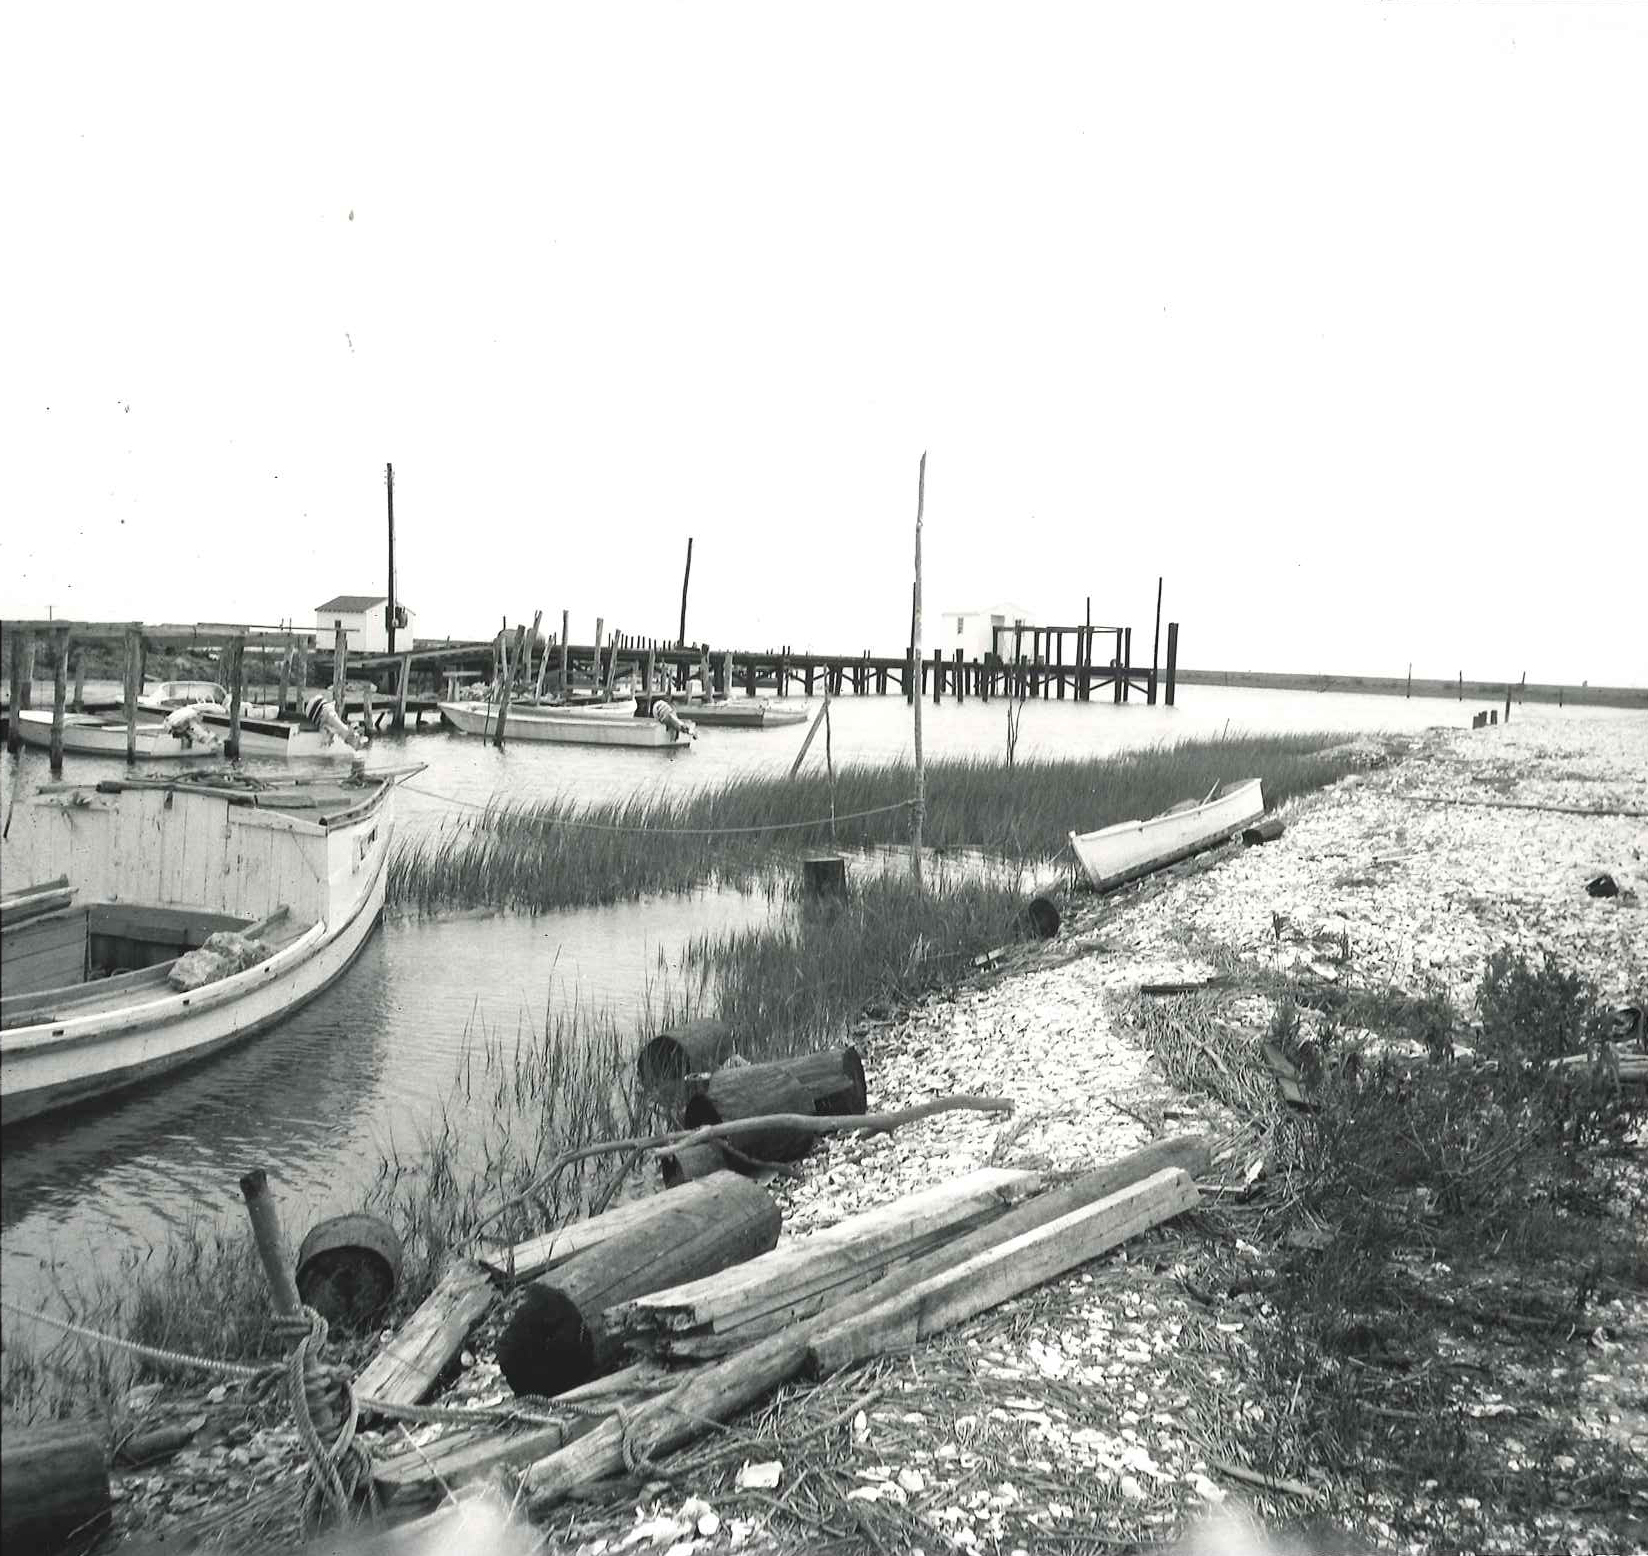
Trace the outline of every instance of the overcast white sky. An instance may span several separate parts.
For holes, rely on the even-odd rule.
[[[917,458],[928,449],[927,641],[942,610],[1015,599],[1047,619],[1132,622],[1148,638],[1158,573],[1190,666],[1252,668],[1648,683],[1642,604],[1648,564],[1648,8],[1641,5],[1183,4],[1076,5],[66,6],[13,2],[0,19],[0,192],[6,227],[0,613],[159,620],[306,620],[326,596],[383,587],[383,462],[396,463],[401,592],[425,633],[482,636],[535,610],[658,637],[674,633],[686,536],[696,537],[688,635],[720,646],[899,651],[907,633]]]

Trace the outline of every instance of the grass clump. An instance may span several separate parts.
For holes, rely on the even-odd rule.
[[[907,842],[914,774],[902,763],[843,767],[833,783],[824,775],[748,775],[682,796],[656,795],[583,806],[568,795],[535,802],[496,801],[479,812],[403,838],[390,859],[389,902],[424,913],[454,907],[507,907],[536,912],[695,889],[712,879],[744,881],[782,857],[823,847],[870,848]],[[1068,833],[1158,813],[1184,798],[1202,798],[1216,782],[1260,776],[1272,807],[1332,781],[1357,764],[1332,734],[1201,739],[1088,759],[940,759],[927,764],[924,842],[935,851],[971,850],[1017,864],[1052,859],[1067,846]]]
[[[1253,1327],[1256,1363],[1289,1409],[1271,1411],[1246,1444],[1255,1463],[1278,1475],[1301,1476],[1321,1467],[1389,1496],[1398,1533],[1447,1551],[1480,1544],[1481,1528],[1436,1522],[1437,1507],[1490,1508],[1495,1519],[1532,1521],[1565,1504],[1627,1518],[1626,1483],[1641,1470],[1620,1436],[1576,1429],[1627,1297],[1648,1282],[1648,1200],[1639,1164],[1648,1090],[1621,1081],[1609,1058],[1610,1013],[1592,984],[1548,955],[1531,960],[1505,948],[1490,958],[1475,993],[1474,1025],[1440,993],[1342,990],[1316,1008],[1281,1000],[1266,1031],[1218,1021],[1215,1001],[1204,997],[1177,1018],[1139,1006],[1136,1018],[1176,1082],[1212,1092],[1248,1114],[1269,1160],[1271,1191],[1243,1221],[1242,1236],[1260,1248],[1264,1274],[1255,1282],[1252,1262],[1211,1253],[1208,1286],[1259,1291],[1271,1321]],[[1220,1073],[1262,1072],[1261,1040],[1281,1048],[1300,1070],[1309,1107],[1287,1111],[1271,1096],[1249,1111]],[[1515,1411],[1480,1402],[1489,1381],[1518,1400]],[[1175,1034],[1174,1022],[1195,1028],[1196,1045]]]

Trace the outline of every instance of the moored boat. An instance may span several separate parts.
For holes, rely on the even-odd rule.
[[[764,699],[722,700],[688,704],[685,711],[694,722],[707,727],[753,729],[767,729],[805,722],[809,715],[805,710],[778,707]]]
[[[1262,780],[1255,779],[1222,786],[1202,802],[1188,801],[1154,817],[1120,823],[1088,833],[1070,832],[1070,843],[1092,886],[1105,891],[1220,843],[1264,814]]]
[[[164,720],[151,719],[137,724],[135,733],[135,756],[141,760],[222,757],[221,742],[189,708],[176,710]],[[62,750],[71,754],[125,757],[128,747],[125,717],[65,712],[62,735]],[[50,748],[53,716],[48,710],[20,709],[17,714],[19,735],[24,744],[43,749]]]
[[[49,787],[17,801],[0,855],[7,881],[45,881],[61,901],[46,911],[31,911],[30,892],[0,919],[0,1124],[6,1125],[109,1092],[203,1057],[277,1023],[341,975],[370,935],[383,910],[395,784],[398,774],[257,778],[233,772]],[[213,952],[205,969],[179,964],[204,948]]]
[[[667,721],[654,717],[634,717],[632,708],[623,704],[594,705],[577,709],[556,705],[511,704],[505,716],[504,739],[642,749],[690,750],[695,733],[691,724],[677,719]],[[496,735],[502,710],[500,704],[443,702],[438,705],[445,720],[461,733],[490,737]]]

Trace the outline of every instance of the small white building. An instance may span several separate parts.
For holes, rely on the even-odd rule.
[[[924,644],[928,655],[935,649],[941,649],[947,659],[952,658],[959,647],[967,661],[979,660],[992,651],[993,627],[1012,629],[1015,625],[1032,626],[1036,621],[1034,614],[1021,606],[1009,602],[978,610],[941,613],[939,637]],[[1000,652],[1004,660],[1012,660],[1013,651],[1010,632],[1003,633]],[[1024,650],[1026,656],[1031,652],[1027,633]]]
[[[388,602],[387,595],[340,595],[314,608],[319,648],[329,649],[333,644],[337,627],[341,625],[347,633],[347,647],[351,654],[380,654],[388,651],[386,610]],[[398,611],[396,648],[402,652],[413,648],[413,613],[401,604]]]

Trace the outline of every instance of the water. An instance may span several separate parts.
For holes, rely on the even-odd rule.
[[[227,1053],[92,1107],[6,1131],[0,1187],[0,1269],[7,1298],[25,1304],[46,1301],[55,1282],[82,1283],[96,1266],[111,1270],[120,1252],[153,1246],[184,1221],[241,1216],[238,1176],[253,1165],[269,1168],[293,1238],[319,1217],[357,1207],[384,1150],[413,1143],[450,1097],[466,1033],[543,1030],[548,1008],[606,1009],[627,1024],[672,993],[681,948],[694,934],[764,922],[773,909],[765,896],[713,888],[698,894],[531,917],[469,913],[424,920],[392,914],[343,979],[281,1026]],[[427,828],[498,793],[524,801],[558,793],[589,799],[713,784],[736,772],[787,772],[808,732],[803,723],[765,732],[706,730],[689,755],[517,743],[500,752],[476,739],[441,733],[379,739],[373,763],[426,762],[400,798],[400,826]],[[1086,756],[1229,731],[1406,731],[1466,723],[1473,707],[1440,700],[1191,687],[1177,708],[1050,701],[1026,704],[1017,748],[1020,756]],[[901,698],[848,698],[832,704],[832,745],[836,763],[909,760],[910,710]],[[928,755],[996,755],[1005,751],[1007,703],[924,707],[924,746]],[[28,752],[3,764],[5,803],[47,777],[44,753]],[[119,763],[70,757],[64,778],[93,781],[122,771]],[[1527,708],[1518,717],[1589,719],[1633,716],[1616,710]],[[822,733],[807,760],[822,764]]]

